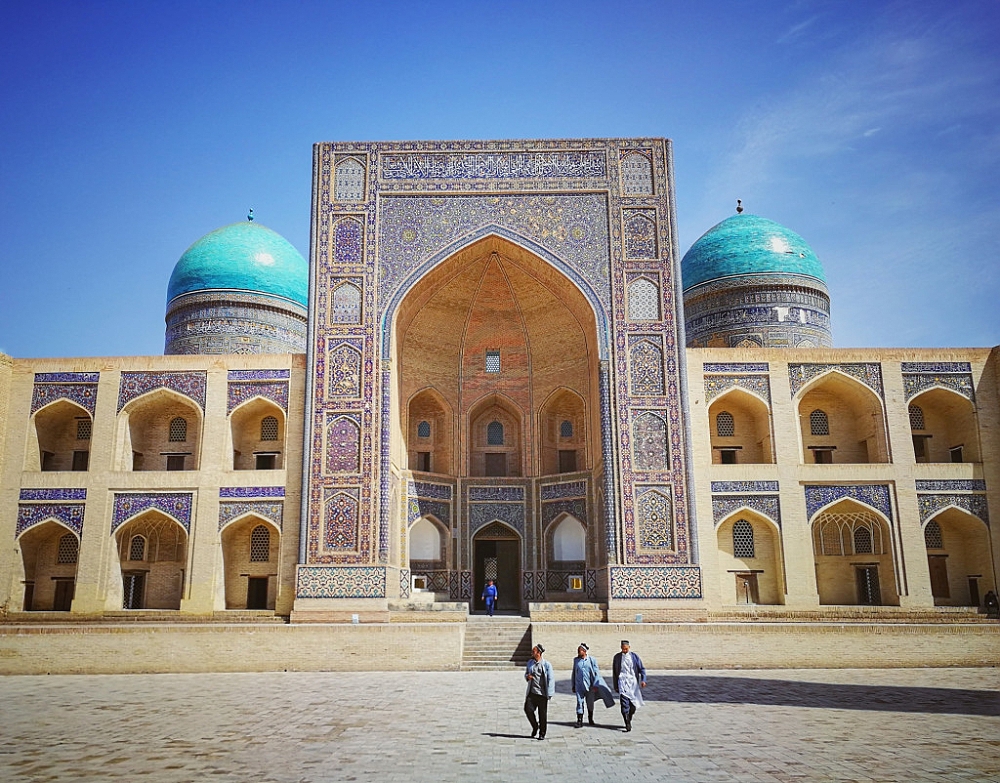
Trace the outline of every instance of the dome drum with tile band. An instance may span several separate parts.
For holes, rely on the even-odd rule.
[[[803,238],[773,221],[750,214],[737,214],[716,225],[695,242],[682,259],[682,272],[687,342],[689,347],[828,347],[832,345],[830,326],[830,299],[821,264]]]
[[[246,354],[301,353],[305,351],[308,296],[308,267],[306,261],[290,243],[274,231],[251,221],[224,226],[204,236],[188,248],[175,266],[168,285],[165,346],[165,354]]]

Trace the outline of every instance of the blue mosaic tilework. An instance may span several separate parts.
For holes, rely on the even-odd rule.
[[[470,539],[481,528],[495,520],[502,522],[517,531],[523,539],[525,532],[525,510],[523,505],[519,503],[469,503],[469,525]]]
[[[957,507],[980,519],[988,526],[990,523],[986,496],[981,494],[918,494],[918,506],[920,510],[921,523],[925,523],[932,517],[942,510],[949,507]]]
[[[712,493],[752,493],[779,492],[779,482],[775,481],[719,481],[717,482],[711,482],[711,489]]]
[[[203,371],[181,372],[122,372],[121,378],[117,411],[121,412],[125,405],[147,392],[162,388],[173,390],[190,398],[204,411],[207,382],[207,373]]]
[[[35,525],[50,519],[56,519],[79,536],[81,535],[84,518],[85,504],[58,504],[46,503],[40,504],[24,503],[18,505],[18,515],[15,530],[15,539],[27,530]]]
[[[543,529],[549,525],[555,518],[564,513],[570,514],[585,525],[587,525],[586,501],[582,498],[569,500],[565,499],[561,500],[547,502],[543,502],[542,507],[542,525]]]
[[[37,379],[40,375],[51,376],[76,375],[83,376],[98,375],[95,373],[51,373],[47,374],[36,374],[36,380],[33,391],[30,411],[32,415],[46,405],[59,399],[66,399],[79,405],[93,416],[95,412],[98,389],[97,383],[76,383],[64,382],[58,383],[48,382],[40,383]]]
[[[984,480],[915,480],[915,487],[918,492],[959,492],[963,491],[976,492],[986,492],[986,484]]]
[[[717,527],[724,519],[734,512],[744,508],[748,508],[759,513],[772,521],[780,528],[781,521],[779,495],[745,495],[743,496],[720,496],[712,498],[713,520]]]
[[[594,569],[587,569],[585,572],[585,588],[588,599],[595,600],[598,596],[598,572]]]
[[[415,497],[410,497],[407,502],[407,519],[409,526],[424,516],[433,516],[446,526],[451,527],[451,503]]]
[[[218,527],[220,531],[231,522],[248,515],[253,515],[271,521],[279,531],[283,530],[283,502],[250,502],[244,501],[242,502],[223,502],[219,504],[219,516]]]
[[[901,371],[904,373],[927,373],[931,374],[950,373],[971,373],[971,364],[966,362],[901,362]]]
[[[486,151],[464,152],[417,152],[383,153],[381,157],[380,177],[386,180],[411,180],[528,179],[573,178],[606,178],[608,169],[606,155],[603,151],[529,151],[507,152]]]
[[[339,598],[343,599],[386,598],[386,569],[382,567],[355,567],[309,566],[300,564],[297,571],[296,590],[296,598]]]
[[[942,387],[957,392],[971,401],[975,400],[974,382],[971,375],[955,374],[928,374],[924,375],[903,375],[903,381],[905,396],[908,402],[923,391],[935,387]]]
[[[55,372],[51,373],[34,373],[34,383],[54,383],[59,384],[66,383],[73,384],[80,383],[95,384],[99,382],[100,372]]]
[[[86,500],[87,496],[87,488],[22,488],[19,493],[19,499],[22,501],[63,501]]]
[[[660,599],[689,598],[693,599],[702,598],[701,570],[694,566],[644,566],[634,567],[612,566],[610,570],[610,590],[612,599]]]
[[[635,396],[662,396],[665,392],[665,387],[663,354],[659,336],[629,336],[629,361],[631,394]]]
[[[703,373],[769,373],[769,367],[768,363],[703,363]]]
[[[361,432],[356,416],[348,414],[339,415],[330,413],[326,428],[327,432],[326,445],[327,456],[326,467],[328,473],[350,473],[355,474],[360,471]]]
[[[887,519],[892,519],[892,514],[890,502],[890,493],[888,485],[878,484],[876,485],[844,485],[838,486],[816,485],[806,485],[804,489],[807,507],[808,520],[812,520],[820,509],[838,500],[845,498],[850,498],[869,506],[883,513]]]
[[[470,501],[491,501],[510,502],[523,501],[525,496],[523,487],[517,486],[470,486],[468,489],[468,497]]]
[[[288,404],[289,386],[288,382],[229,382],[228,389],[227,413],[231,413],[243,403],[256,397],[260,397],[271,401],[278,405],[283,411],[287,412]]]
[[[732,388],[741,388],[762,399],[770,406],[771,401],[769,379],[767,375],[711,375],[704,378],[706,403],[710,401],[724,392]]]
[[[657,243],[656,214],[655,209],[624,209],[623,213],[624,233],[624,255],[626,259],[653,259],[658,257]]]
[[[673,528],[673,513],[670,487],[665,486],[645,487],[636,489],[636,520],[638,548],[645,551],[654,550],[673,550],[675,538]]]
[[[614,463],[614,452],[612,432],[613,425],[610,412],[610,386],[608,362],[602,361],[599,367],[601,418],[601,440],[602,458],[605,468],[603,472],[603,490],[601,494],[603,505],[605,540],[605,552],[610,559],[616,557],[618,536],[615,523],[616,515],[616,507],[615,503],[616,491],[615,471],[610,468]]]
[[[363,343],[359,340],[329,340],[326,355],[326,365],[328,397],[357,398],[361,396],[362,386],[362,367]]]
[[[450,500],[453,496],[453,486],[446,484],[441,484],[430,482],[410,481],[407,487],[407,494],[412,497],[415,496],[444,500]]]
[[[449,578],[449,595],[452,600],[471,600],[472,596],[472,585],[473,575],[471,571],[451,571]]]
[[[631,451],[634,467],[637,472],[657,472],[668,471],[670,466],[670,449],[666,411],[649,411],[635,410],[636,417],[633,421],[632,444]]]
[[[789,364],[788,368],[791,387],[791,393],[793,397],[806,385],[813,379],[831,370],[836,370],[856,379],[876,393],[880,398],[884,400],[881,365],[877,363],[844,363],[840,364]]]
[[[256,370],[228,370],[228,381],[265,381],[286,380],[290,380],[290,370],[286,369],[260,369]]]
[[[587,481],[583,480],[579,481],[565,482],[541,485],[540,490],[540,497],[542,501],[564,498],[570,498],[584,496],[587,494]]]
[[[113,516],[111,529],[112,533],[122,525],[146,510],[155,509],[176,520],[190,534],[190,530],[193,502],[193,493],[119,493],[114,493]]]
[[[400,586],[400,598],[405,599],[411,597],[411,573],[409,569],[402,568],[399,570]]]
[[[344,551],[353,552],[357,550],[358,542],[359,490],[355,488],[330,488],[325,490],[324,509],[323,545],[326,551]]]
[[[285,486],[279,486],[277,487],[220,487],[219,492],[219,498],[226,498],[239,499],[246,498],[285,498]]]

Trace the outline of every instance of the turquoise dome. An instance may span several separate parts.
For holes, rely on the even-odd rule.
[[[813,278],[825,284],[825,277],[819,260],[801,236],[773,221],[750,214],[738,214],[723,220],[700,237],[691,247],[682,259],[682,282],[685,291],[705,282],[733,276],[764,274],[801,275]]]
[[[217,229],[198,240],[187,249],[176,264],[168,284],[167,299],[168,303],[183,294],[213,290],[229,290],[256,293],[283,298],[307,307],[308,283],[308,265],[299,252],[281,235],[257,223],[247,221],[233,224]]]

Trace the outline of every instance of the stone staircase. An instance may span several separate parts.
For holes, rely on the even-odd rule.
[[[461,671],[484,670],[514,670],[523,668],[529,658],[532,645],[530,619],[525,617],[470,615],[466,624]]]

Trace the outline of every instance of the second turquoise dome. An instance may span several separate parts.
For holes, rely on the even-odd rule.
[[[822,267],[816,255],[801,236],[773,221],[750,214],[738,214],[720,222],[699,238],[682,259],[682,283],[685,291],[705,282],[730,276],[775,273],[786,275],[802,275],[826,282]]]
[[[252,292],[286,299],[306,307],[308,303],[308,264],[293,245],[276,232],[259,224],[247,221],[229,225],[216,230],[198,240],[187,249],[175,266],[168,283],[167,302],[183,294],[213,290],[228,290]]]

